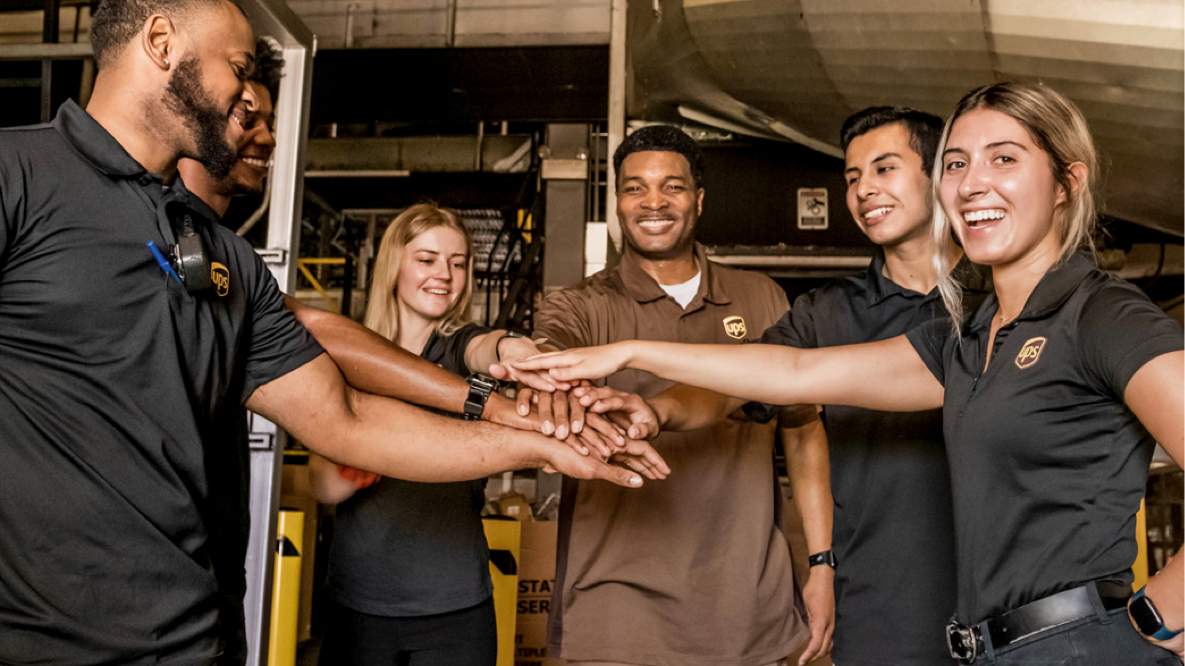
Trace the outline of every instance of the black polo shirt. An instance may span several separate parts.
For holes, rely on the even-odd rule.
[[[1043,276],[1019,316],[998,333],[989,368],[983,372],[991,324],[999,306],[993,294],[963,327],[958,341],[941,320],[907,334],[926,365],[945,386],[944,429],[951,466],[958,566],[958,618],[971,624],[1038,599],[1093,580],[1132,581],[1131,566],[1136,557],[1136,519],[1155,442],[1122,400],[1128,380],[1149,360],[1183,348],[1182,329],[1131,284],[1096,269],[1088,255],[1078,253]]]
[[[485,479],[447,483],[422,483],[384,477],[371,486],[358,492],[337,507],[334,534],[326,575],[326,593],[337,602],[356,611],[384,617],[411,617],[441,614],[472,607],[488,599],[492,593],[487,542],[480,514],[485,502]],[[464,362],[464,352],[475,338],[491,329],[471,323],[443,338],[433,331],[420,357],[464,377],[472,371]],[[437,410],[429,410],[454,417],[459,415]]]
[[[951,663],[943,626],[954,611],[954,538],[948,465],[943,444],[941,409],[912,413],[883,412],[838,405],[824,405],[822,413],[829,446],[834,515],[832,545],[839,563],[835,578],[836,622],[833,657],[838,663],[860,666],[905,664],[946,666]],[[797,298],[791,310],[764,334],[760,342],[812,349],[890,339],[946,314],[937,290],[924,294],[901,287],[883,275],[884,253],[878,253],[867,270],[830,282]],[[979,304],[990,287],[966,260],[956,269],[972,289],[966,297]],[[745,407],[756,419],[770,418],[773,406],[751,403]]]
[[[188,197],[179,180],[168,192],[85,112],[69,101],[51,124],[0,131],[0,489],[0,662],[9,663],[174,663],[207,662],[221,650],[218,634],[218,591],[212,566],[209,468],[236,452],[205,445],[217,414],[227,403],[241,403],[258,387],[310,361],[322,351],[285,308],[276,283],[250,246],[230,231],[198,219],[199,231],[226,286],[191,295],[156,263],[145,242],[167,247],[173,234],[159,211],[163,201]]]

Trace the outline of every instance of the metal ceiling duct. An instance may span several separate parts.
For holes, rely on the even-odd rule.
[[[629,7],[629,47],[633,78],[628,115],[635,117],[681,116],[769,137],[789,138],[836,155],[840,123],[852,112],[874,104],[901,104],[945,116],[964,93],[982,84],[1014,78],[1040,79],[1073,99],[1087,115],[1106,161],[1104,201],[1106,214],[1181,237],[1185,223],[1185,7],[1177,0],[758,0],[634,0]]]

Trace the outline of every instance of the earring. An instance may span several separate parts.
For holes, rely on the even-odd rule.
[[[170,66],[170,63],[168,59],[166,58],[164,59],[163,60],[163,61],[167,68],[168,67]]]

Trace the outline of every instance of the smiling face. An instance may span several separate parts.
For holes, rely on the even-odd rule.
[[[271,95],[263,85],[254,81],[248,81],[243,91],[244,111],[244,131],[239,138],[237,158],[228,176],[228,185],[232,194],[258,194],[262,192],[264,182],[276,143],[273,132],[275,118]]]
[[[688,160],[681,154],[670,151],[643,151],[628,154],[621,163],[617,196],[617,212],[625,240],[632,250],[647,260],[663,261],[691,255],[694,244],[694,229],[702,208],[703,189],[697,187],[692,177]]]
[[[1037,146],[1026,129],[1012,117],[994,110],[978,109],[959,116],[952,127],[942,155],[941,204],[968,257],[976,263],[999,267],[1017,263],[1052,265],[1060,253],[1060,240],[1055,219],[1056,209],[1066,201],[1066,190],[1055,181],[1048,153]]]
[[[458,301],[466,284],[468,264],[468,250],[465,238],[459,231],[445,226],[436,226],[420,234],[405,246],[397,282],[393,287],[402,322],[407,323],[410,317],[417,317],[427,322],[436,322]]]
[[[236,146],[242,137],[240,101],[246,79],[253,69],[255,48],[252,29],[240,10],[231,4],[224,2],[203,12],[187,34],[186,46],[170,74],[164,97],[165,106],[172,111],[185,128],[183,135],[183,154],[202,163],[213,176],[220,178],[228,174],[236,162]]]
[[[895,122],[875,128],[853,139],[845,152],[845,179],[847,183],[846,202],[851,215],[863,233],[874,243],[884,246],[895,246],[911,241],[928,239],[930,215],[930,179],[922,168],[923,160],[911,147],[909,130],[902,122]]]

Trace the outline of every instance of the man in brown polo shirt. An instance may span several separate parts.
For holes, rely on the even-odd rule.
[[[777,664],[807,641],[809,631],[796,605],[790,553],[782,530],[780,490],[773,463],[774,426],[732,417],[696,432],[663,432],[653,443],[675,471],[668,479],[625,494],[606,485],[564,481],[557,557],[556,590],[550,621],[549,655],[577,664],[633,664],[663,666],[763,666]],[[626,242],[622,262],[546,299],[538,312],[535,332],[560,348],[598,345],[626,339],[735,344],[757,338],[789,309],[785,293],[765,276],[711,264],[694,240],[694,227],[703,205],[702,156],[696,143],[676,127],[655,126],[637,131],[625,140],[614,156],[618,177],[618,215]],[[629,369],[607,379],[607,385],[648,398],[671,386],[671,382]],[[826,464],[821,469],[792,474],[795,496],[811,495],[817,505],[830,506]],[[799,446],[826,446],[813,408],[783,420],[782,427],[802,426]],[[806,531],[830,541],[830,513]]]

